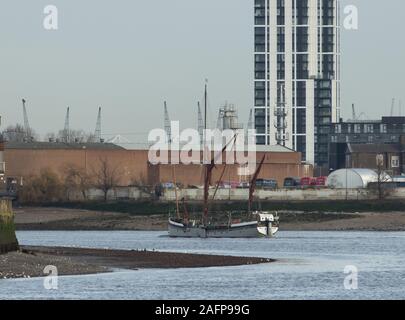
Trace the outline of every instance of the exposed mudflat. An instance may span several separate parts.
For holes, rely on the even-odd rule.
[[[159,231],[167,229],[167,216],[159,215],[139,216],[122,213],[89,211],[85,210],[54,208],[36,208],[29,207],[14,209],[15,217],[15,223],[17,230],[80,230],[84,231],[93,230],[101,231],[114,230],[137,230]]]
[[[116,250],[81,248],[49,247],[42,247],[24,246],[20,252],[16,252],[0,255],[0,278],[21,278],[45,276],[44,272],[44,268],[49,265],[56,266],[59,275],[75,275],[108,272],[115,268],[124,269],[135,270],[139,268],[190,268],[213,267],[248,265],[273,262],[275,260],[264,258],[225,256],[159,252],[142,250]]]
[[[0,279],[17,278],[21,278],[40,277],[48,275],[44,273],[45,267],[48,266],[56,266],[59,275],[79,275],[99,273],[110,271],[107,267],[96,265],[82,262],[63,255],[55,254],[47,254],[34,251],[27,251],[23,249],[22,251],[8,253],[0,256]]]
[[[145,216],[133,215],[122,213],[89,211],[73,209],[49,208],[28,208],[15,209],[15,221],[17,230],[95,230],[100,231],[117,230],[160,231],[167,230],[167,215],[149,215]],[[339,213],[280,213],[280,230],[291,231],[297,230],[302,231],[405,231],[405,212],[385,212],[381,213],[373,212],[357,213],[353,214]]]

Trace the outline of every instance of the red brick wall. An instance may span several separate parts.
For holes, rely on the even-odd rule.
[[[118,167],[120,175],[120,184],[125,186],[130,184],[136,179],[143,177],[147,178],[147,152],[143,151],[123,150],[30,150],[6,149],[5,153],[6,169],[7,176],[16,177],[25,177],[33,174],[37,174],[43,169],[50,169],[61,176],[65,167],[72,164],[86,169],[89,174],[99,169],[100,159],[107,158],[111,167]]]
[[[72,164],[84,168],[90,173],[98,170],[100,158],[107,158],[112,167],[119,167],[120,177],[120,185],[125,186],[130,185],[136,180],[145,180],[151,183],[164,182],[171,182],[173,176],[171,166],[164,165],[160,166],[153,166],[148,163],[148,151],[143,150],[41,150],[6,149],[5,156],[7,176],[19,178],[39,173],[43,169],[50,169],[62,177],[64,168]],[[312,166],[303,166],[300,162],[301,157],[300,153],[291,152],[285,153],[280,152],[276,153],[267,153],[265,162],[259,178],[274,178],[282,185],[285,177],[296,176],[313,176]],[[176,170],[176,181],[185,185],[199,185],[203,183],[202,165],[177,165]],[[239,181],[238,171],[239,165],[232,165],[226,170],[224,180]],[[223,166],[218,166],[213,175],[213,182],[219,181]],[[261,160],[264,153],[258,152],[257,161]]]

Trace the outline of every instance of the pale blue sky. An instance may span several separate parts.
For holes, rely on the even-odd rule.
[[[163,99],[168,101],[171,118],[181,120],[183,128],[197,126],[196,101],[202,98],[204,79],[209,78],[209,98],[214,122],[217,107],[227,101],[238,105],[241,120],[246,121],[253,101],[253,0],[123,0],[117,1],[97,0],[0,0],[0,112],[3,117],[3,127],[18,122],[22,123],[21,98],[27,98],[31,126],[41,134],[62,129],[66,107],[71,106],[71,128],[94,131],[98,105],[103,107],[103,132],[113,134],[142,133],[163,125]],[[405,114],[405,49],[404,34],[405,2],[401,0],[343,0],[342,4],[356,4],[360,13],[360,30],[342,32],[342,108],[345,119],[351,115],[351,103],[355,102],[359,112],[365,112],[370,119],[389,112],[392,97],[402,98]],[[45,31],[42,25],[44,6],[50,4],[56,5],[59,10],[59,31]],[[142,140],[141,136],[127,136],[133,141]]]

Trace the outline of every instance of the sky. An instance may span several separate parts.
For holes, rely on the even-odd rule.
[[[66,107],[71,109],[70,128],[94,131],[99,105],[103,108],[103,134],[107,138],[120,133],[134,143],[144,142],[150,129],[163,126],[163,101],[167,101],[171,120],[180,120],[183,128],[197,126],[197,101],[202,100],[205,79],[209,79],[209,121],[215,122],[218,107],[226,102],[236,104],[242,122],[246,122],[253,103],[253,0],[119,0],[0,0],[0,114],[2,118],[2,128],[15,123],[23,123],[21,99],[26,98],[31,128],[41,135],[63,129]],[[359,10],[359,30],[342,30],[342,111],[344,119],[351,117],[351,104],[355,103],[359,115],[362,111],[369,120],[390,112],[392,98],[402,99],[405,115],[405,62],[405,47],[403,22],[405,18],[405,0],[342,0],[342,6],[355,5]],[[51,3],[58,8],[58,30],[49,31],[43,28],[44,8]]]

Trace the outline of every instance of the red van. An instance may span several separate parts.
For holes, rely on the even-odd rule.
[[[327,181],[327,177],[325,176],[320,176],[322,177],[317,177],[316,180],[316,186],[326,186]]]

